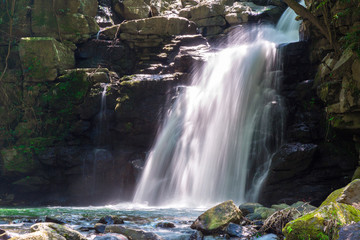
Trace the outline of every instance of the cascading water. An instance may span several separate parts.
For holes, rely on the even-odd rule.
[[[134,202],[146,202],[152,204],[183,204],[189,206],[209,204],[229,199],[238,201],[255,200],[258,194],[262,180],[266,174],[272,153],[280,146],[282,139],[284,117],[281,97],[277,93],[281,80],[277,55],[276,44],[287,42],[298,41],[298,35],[294,36],[292,32],[299,29],[299,23],[289,28],[276,29],[270,26],[264,26],[238,32],[232,35],[229,41],[229,47],[211,56],[203,68],[194,73],[192,84],[180,96],[171,110],[161,131],[148,157],[144,171],[137,188],[134,198]],[[292,24],[296,15],[287,15],[286,23]]]

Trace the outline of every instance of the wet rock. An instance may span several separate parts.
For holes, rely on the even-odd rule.
[[[199,45],[197,46],[184,46],[180,47],[179,53],[177,55],[174,60],[174,68],[176,72],[191,72],[191,71],[200,67],[205,63],[206,59],[205,54],[209,51],[209,47],[206,45]]]
[[[239,206],[239,208],[243,214],[245,216],[249,214],[254,213],[255,209],[259,207],[263,207],[263,205],[259,203],[244,203]]]
[[[259,214],[261,217],[261,219],[266,219],[276,211],[275,209],[271,208],[261,207],[257,207],[259,208],[256,208],[254,212],[255,214]]]
[[[358,240],[360,235],[360,223],[358,223],[354,224],[346,225],[342,227],[341,228],[339,232],[339,236],[338,240]]]
[[[237,223],[241,220],[242,214],[238,207],[234,203],[231,199],[218,205],[208,210],[198,217],[195,221],[191,226],[192,229],[198,230],[206,234],[209,234],[221,231],[223,231],[230,222]]]
[[[227,234],[228,234],[232,237],[242,237],[242,227],[240,225],[232,223],[229,223],[225,230]]]
[[[96,223],[94,227],[95,231],[98,233],[104,233],[106,228],[106,224],[100,223]]]
[[[123,224],[124,222],[125,221],[117,216],[111,215],[107,216],[105,216],[101,218],[98,222],[98,223],[107,224]]]
[[[117,234],[111,233],[112,234],[108,234],[100,236],[95,237],[94,240],[127,240],[129,239],[125,236],[121,234]]]
[[[251,221],[257,220],[261,220],[263,219],[260,213],[249,213],[251,214],[247,214],[246,217],[247,218]]]
[[[53,223],[38,223],[36,224],[31,226],[31,229],[32,233],[16,236],[11,239],[16,240],[29,240],[27,239],[36,240],[49,240],[53,239],[62,240],[85,240],[87,239],[78,232],[66,226]]]
[[[271,182],[275,182],[290,178],[294,176],[304,170],[307,169],[313,160],[313,157],[318,146],[314,144],[289,143],[288,143],[282,146],[278,152],[274,155],[270,169],[269,177],[268,178]]]
[[[277,240],[279,239],[277,235],[273,234],[266,234],[266,235],[256,238],[256,240]]]
[[[47,81],[51,81],[55,80],[58,75],[63,72],[67,69],[73,68],[75,64],[74,54],[72,50],[64,44],[57,41],[53,38],[37,38],[39,37],[32,38],[22,38],[20,42],[19,47],[20,56],[22,67],[25,72],[25,81],[40,82]]]
[[[36,232],[44,232],[55,233],[61,236],[62,236],[68,240],[85,240],[86,238],[78,232],[64,225],[60,225],[55,223],[38,223],[32,226],[31,227],[31,231]]]
[[[204,234],[202,232],[198,231],[194,232],[190,237],[189,240],[203,240],[204,238]]]
[[[119,225],[107,225],[105,231],[107,233],[118,233],[122,234],[131,239],[144,240],[164,240],[160,236],[154,233],[150,232],[146,232],[140,229],[135,229],[129,228]]]
[[[49,222],[59,224],[65,224],[65,222],[63,221],[52,217],[46,216],[45,218],[45,222]]]
[[[174,228],[175,226],[176,225],[170,222],[160,222],[158,223],[154,226],[161,228]]]
[[[4,230],[0,229],[0,240],[6,240],[11,238],[11,236]]]

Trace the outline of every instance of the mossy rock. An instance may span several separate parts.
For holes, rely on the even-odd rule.
[[[86,239],[83,235],[76,231],[64,225],[62,225],[54,223],[38,223],[36,224],[31,226],[31,231],[38,233],[36,232],[44,233],[55,236],[57,237],[53,238],[49,238],[50,239],[56,239],[77,240],[86,240]],[[22,239],[32,239],[30,238],[19,238]],[[45,239],[49,239],[47,238],[45,238]]]
[[[321,206],[325,206],[335,202],[340,203],[342,203],[350,205],[358,203],[360,203],[360,179],[355,179],[345,187],[340,189],[336,190],[330,194],[327,198],[321,205]]]
[[[242,216],[240,209],[236,206],[232,200],[230,200],[219,204],[208,210],[199,216],[191,226],[191,228],[201,231],[205,234],[209,234],[218,232],[223,230],[224,227],[231,222],[235,223],[239,222]]]
[[[89,90],[91,84],[88,80],[87,74],[82,71],[72,70],[67,73],[59,77],[60,82],[55,85],[49,89],[48,93],[44,94],[42,98],[42,101],[48,104],[50,109],[57,109],[63,111],[59,113],[64,113],[68,110],[71,112],[73,105],[77,105],[82,103],[85,97]]]
[[[97,5],[94,1],[86,1],[96,5],[95,5],[90,8],[85,2],[80,0],[64,1],[60,1],[53,6],[52,1],[44,0],[34,0],[34,3],[32,13],[32,31],[37,36],[49,36],[61,40],[65,40],[77,43],[85,41],[93,34],[95,34],[100,29],[92,16],[88,16],[85,14],[93,14],[95,6],[97,10]]]
[[[254,212],[255,214],[259,214],[261,217],[261,219],[266,219],[274,213],[276,212],[276,210],[272,208],[263,207],[259,207],[257,208],[256,208]]]
[[[29,37],[27,38],[22,38],[20,42],[19,47],[20,57],[25,78],[24,81],[34,82],[38,82],[51,81],[55,80],[57,76],[65,70],[73,68],[75,65],[75,60],[73,51],[65,45],[57,41],[53,38],[43,37]]]
[[[360,222],[360,211],[352,206],[347,204],[337,203],[332,202],[330,204],[321,207],[314,211],[286,224],[283,230],[283,234],[284,234],[287,240],[320,240],[337,239],[339,230],[341,226],[355,222]]]
[[[38,167],[37,162],[33,157],[33,155],[31,149],[24,145],[20,145],[10,149],[4,149],[0,151],[1,152],[2,160],[2,171],[4,175],[21,174],[27,174],[32,172]]]

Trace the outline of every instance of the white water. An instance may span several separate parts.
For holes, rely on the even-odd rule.
[[[282,115],[283,110],[281,97],[277,93],[281,79],[281,73],[278,62],[276,44],[280,43],[298,41],[298,36],[293,36],[295,17],[289,16],[284,21],[293,26],[281,31],[270,26],[259,27],[234,33],[228,41],[229,47],[209,57],[207,64],[201,69],[194,73],[191,87],[187,88],[180,96],[171,110],[163,127],[148,157],[143,174],[138,184],[134,198],[134,202],[147,202],[151,205],[197,206],[210,204],[229,199],[239,202],[250,200],[256,200],[262,182],[266,175],[271,155],[281,145],[284,119]],[[299,23],[295,26],[298,32]]]

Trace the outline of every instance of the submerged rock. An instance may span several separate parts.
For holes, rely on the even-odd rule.
[[[156,234],[151,232],[147,232],[140,229],[135,229],[129,228],[119,225],[107,225],[105,231],[107,233],[119,233],[124,235],[130,239],[143,240],[164,240],[160,236]]]
[[[176,225],[170,222],[160,222],[156,224],[156,227],[163,228],[174,228],[175,226]]]
[[[232,200],[230,200],[219,204],[203,213],[203,214],[199,216],[191,226],[192,229],[197,229],[205,234],[209,234],[223,231],[230,222],[237,223],[239,222],[242,216],[240,209],[236,206]]]
[[[202,232],[198,231],[194,232],[190,237],[189,240],[203,240],[204,238],[204,236]]]
[[[113,234],[107,234],[102,236],[98,236],[93,239],[95,240],[127,240],[129,239],[125,236],[121,234],[117,234],[111,233]]]

